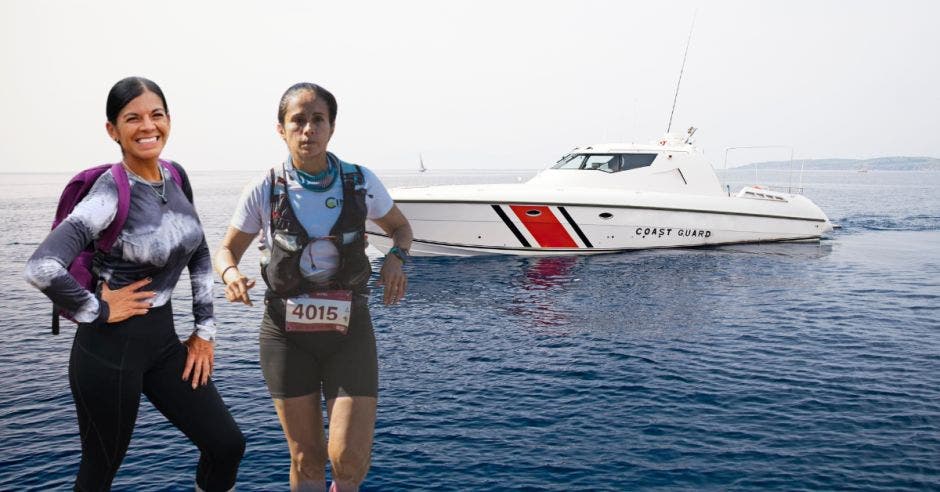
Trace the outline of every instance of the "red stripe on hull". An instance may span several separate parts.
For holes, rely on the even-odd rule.
[[[510,207],[539,245],[541,247],[578,248],[577,244],[547,206],[510,205]],[[538,215],[534,216],[528,215],[526,211],[539,211]]]

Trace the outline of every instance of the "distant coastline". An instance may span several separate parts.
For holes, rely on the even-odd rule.
[[[795,159],[792,164],[796,168],[803,166],[804,170],[881,171],[940,171],[940,159],[929,157],[915,157],[895,156],[866,159]],[[790,161],[766,161],[739,166],[732,169],[789,170],[791,165]]]

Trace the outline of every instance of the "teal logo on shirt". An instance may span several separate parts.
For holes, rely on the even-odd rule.
[[[325,206],[330,209],[336,208],[336,207],[340,206],[341,203],[342,202],[334,197],[328,197],[325,201]]]

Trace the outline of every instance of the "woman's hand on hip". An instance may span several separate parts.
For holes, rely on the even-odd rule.
[[[402,268],[402,262],[397,256],[391,255],[387,255],[383,263],[380,273],[378,284],[384,288],[383,297],[383,301],[385,305],[390,305],[398,303],[405,295],[407,287],[407,278]]]
[[[192,334],[184,343],[186,345],[188,353],[186,362],[182,376],[183,381],[190,380],[192,388],[195,389],[200,385],[204,386],[207,384],[214,367],[214,344],[197,336],[196,334]]]
[[[107,282],[103,282],[101,288],[101,299],[107,302],[110,311],[107,323],[113,323],[123,321],[133,316],[146,314],[152,306],[152,299],[156,296],[156,292],[140,290],[151,282],[150,277],[135,282],[119,289],[111,290]]]

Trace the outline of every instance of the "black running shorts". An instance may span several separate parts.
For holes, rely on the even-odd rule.
[[[263,374],[272,398],[281,399],[309,395],[322,391],[326,399],[333,399],[339,396],[377,396],[378,378],[376,344],[366,297],[358,295],[354,297],[349,328],[345,335],[338,332],[286,332],[284,328],[285,304],[282,299],[268,299],[260,331],[260,360]]]

